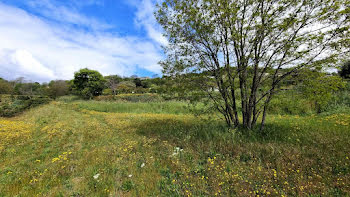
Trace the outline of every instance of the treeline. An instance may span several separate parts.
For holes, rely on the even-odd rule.
[[[15,80],[6,80],[0,77],[0,94],[11,95],[38,96],[46,96],[50,98],[55,99],[61,96],[75,94],[87,99],[101,95],[113,95],[133,93],[164,93],[166,91],[166,77],[162,77],[154,76],[153,78],[133,76],[129,77],[123,77],[116,75],[102,76],[98,71],[86,69],[82,69],[75,73],[74,79],[70,80],[53,80],[48,83],[42,83],[27,81],[22,77]]]
[[[37,82],[26,81],[23,77],[10,81],[0,78],[0,94],[16,95],[31,96],[46,96],[52,98],[56,98],[60,96],[66,95],[70,93],[70,88],[69,81],[61,80],[54,80],[48,83],[43,83],[41,84]]]
[[[97,71],[85,68],[76,72],[73,80],[54,80],[47,83],[42,83],[26,81],[23,77],[10,81],[0,78],[0,94],[35,96],[46,96],[53,99],[66,95],[78,95],[86,99],[90,99],[97,96],[104,95],[135,94],[152,93],[156,93],[168,99],[187,100],[205,97],[205,91],[210,89],[218,91],[213,75],[208,77],[209,73],[204,72],[200,73],[192,73],[174,76],[164,76],[160,77],[156,76],[152,78],[146,77],[139,77],[135,75],[128,77],[123,77],[116,75],[112,75],[104,76]],[[318,70],[303,69],[287,78],[284,82],[279,85],[279,90],[295,90],[305,95],[319,104],[329,100],[331,92],[345,86],[341,82],[341,78],[347,80],[349,77],[350,63],[343,66],[338,73],[329,74]],[[264,75],[272,74],[274,70],[272,70]],[[287,68],[284,72],[288,72]],[[238,81],[236,85],[239,86]]]

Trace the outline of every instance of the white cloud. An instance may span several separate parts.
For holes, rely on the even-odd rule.
[[[135,73],[137,68],[142,68],[155,73],[160,73],[161,69],[157,62],[163,57],[158,46],[154,43],[145,39],[134,37],[124,37],[114,34],[101,31],[93,31],[88,32],[79,30],[68,25],[59,25],[30,14],[24,10],[0,3],[0,77],[11,79],[21,76],[27,77],[30,79],[40,81],[47,81],[53,79],[71,79],[74,72],[81,68],[87,67],[91,69],[96,69],[105,75],[110,74],[118,74],[124,76],[129,76]],[[85,25],[83,21],[76,20],[76,22]]]
[[[24,77],[29,79],[33,77],[41,81],[46,81],[54,78],[53,72],[44,66],[27,51],[23,50],[0,50],[0,64],[5,66],[1,68],[2,72],[5,76],[9,76],[13,79],[15,78]]]
[[[67,7],[63,5],[61,5],[57,3],[53,3],[53,1],[45,0],[37,0],[33,1],[28,1],[28,5],[37,11],[42,15],[49,19],[57,21],[64,23],[66,23],[83,26],[90,28],[94,30],[103,30],[108,29],[113,27],[114,26],[101,22],[94,18],[88,17],[79,13],[78,13],[77,9],[73,6]],[[84,2],[84,4],[80,3],[77,5],[80,6],[92,4],[99,4],[102,2],[98,1],[93,1],[92,0]],[[82,1],[78,1],[76,2],[80,2]]]
[[[136,18],[135,21],[138,26],[142,26],[147,32],[149,37],[157,42],[162,45],[168,45],[168,41],[167,40],[163,35],[162,31],[155,18],[154,14],[155,8],[155,4],[160,1],[158,0],[140,0],[136,1],[131,1],[131,4],[137,8]]]

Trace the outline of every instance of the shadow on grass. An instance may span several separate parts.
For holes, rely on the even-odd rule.
[[[234,130],[228,128],[223,121],[206,121],[194,119],[193,120],[171,119],[147,119],[136,123],[134,125],[138,134],[150,137],[156,137],[162,140],[170,141],[180,147],[186,147],[190,146],[194,150],[206,152],[214,151],[223,154],[236,154],[238,147],[242,147],[246,144],[263,143],[294,143],[293,134],[289,124],[267,124],[263,132],[260,132],[258,128],[251,130],[246,130],[242,128],[238,128]]]

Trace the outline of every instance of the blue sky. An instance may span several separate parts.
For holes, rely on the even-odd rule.
[[[0,77],[11,80],[20,77],[24,77],[28,80],[45,82],[56,79],[71,79],[75,71],[86,67],[100,71],[104,75],[117,74],[123,76],[129,76],[135,74],[142,76],[151,76],[155,74],[161,74],[161,67],[157,64],[163,57],[161,46],[167,44],[167,40],[162,36],[162,32],[153,15],[157,0],[0,0]]]

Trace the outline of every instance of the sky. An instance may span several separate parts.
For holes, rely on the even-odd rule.
[[[22,77],[28,80],[39,82],[47,82],[51,80],[62,79],[68,80],[73,78],[75,72],[82,68],[97,70],[104,75],[111,75],[130,76],[135,74],[139,76],[151,76],[155,74],[161,74],[161,67],[158,63],[164,56],[161,46],[167,45],[167,39],[162,35],[162,30],[157,23],[153,14],[158,0],[0,0],[0,77],[11,80]]]

